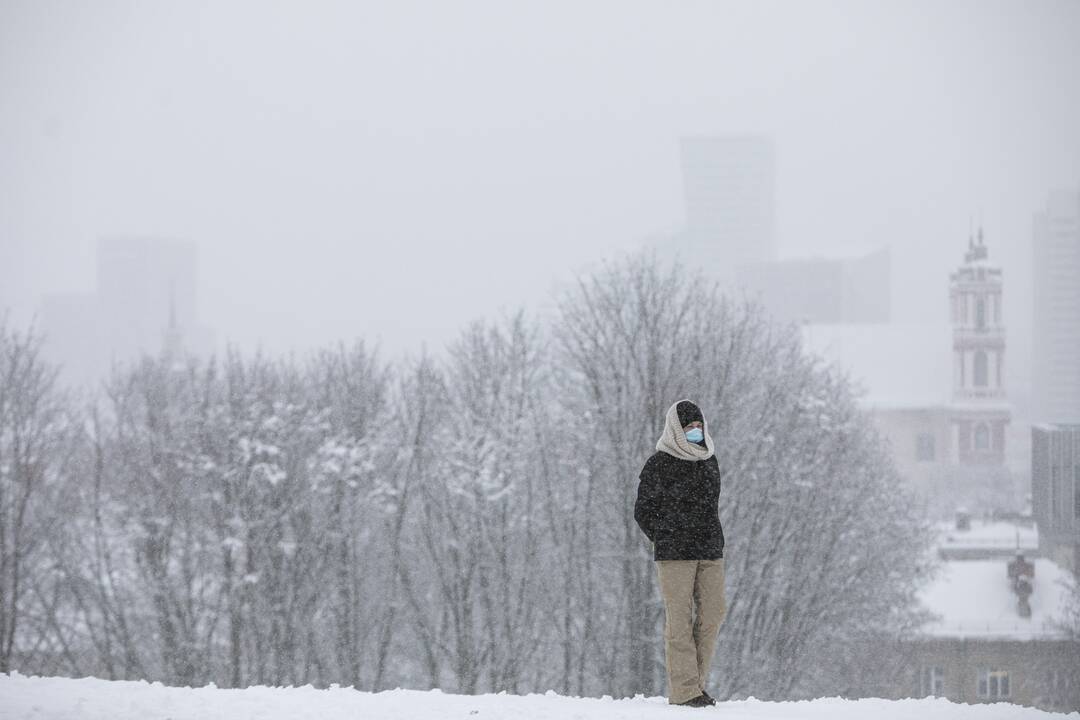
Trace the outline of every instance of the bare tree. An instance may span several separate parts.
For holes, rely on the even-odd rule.
[[[439,687],[449,681],[461,692],[561,689],[567,693],[628,695],[663,690],[662,609],[649,548],[632,517],[639,471],[653,449],[668,406],[684,396],[700,402],[716,444],[723,484],[719,509],[727,540],[728,612],[713,668],[722,696],[794,697],[853,689],[840,662],[826,668],[819,656],[843,657],[847,667],[868,667],[868,654],[915,622],[913,590],[925,571],[927,530],[846,378],[805,353],[795,329],[771,323],[758,304],[723,296],[699,274],[639,253],[583,275],[558,298],[557,312],[546,325],[515,315],[469,325],[441,360],[425,355],[384,368],[362,344],[324,350],[305,362],[228,353],[221,363],[148,358],[113,373],[104,402],[90,405],[79,431],[60,432],[63,403],[16,403],[12,378],[0,394],[5,634],[0,638],[35,667],[192,684],[211,680],[228,685],[343,682],[379,690],[395,683]],[[34,417],[54,446],[36,454],[10,430],[15,406],[54,409]],[[62,526],[34,509],[46,497],[51,512],[68,515]],[[16,443],[23,459],[16,484],[10,461]]]
[[[657,610],[652,599],[652,565],[647,546],[632,516],[638,475],[659,434],[665,411],[673,400],[694,394],[689,372],[695,362],[694,338],[702,317],[697,287],[704,287],[701,278],[686,279],[678,266],[663,270],[652,256],[637,255],[578,279],[576,286],[564,294],[555,332],[570,381],[578,388],[590,416],[579,420],[591,430],[577,435],[576,453],[579,458],[596,456],[600,492],[594,499],[596,511],[589,519],[598,533],[598,571],[620,590],[606,598],[608,624],[600,633],[622,640],[607,644],[610,652],[599,660],[610,680],[606,691],[625,695],[661,689],[654,638]]]
[[[1063,599],[1060,616],[1051,622],[1052,628],[1061,634],[1061,639],[1049,646],[1051,648],[1032,671],[1030,680],[1033,687],[1033,691],[1042,703],[1066,712],[1080,710],[1080,564],[1074,564],[1070,571],[1062,581]],[[1073,562],[1080,563],[1080,557]]]
[[[657,649],[662,608],[653,588],[653,565],[631,516],[637,473],[650,453],[667,406],[683,397],[695,398],[706,410],[724,481],[719,507],[727,541],[728,611],[714,668],[725,694],[786,695],[810,682],[814,665],[811,648],[820,648],[825,637],[847,638],[858,628],[893,625],[896,613],[909,605],[929,537],[864,415],[858,412],[846,378],[836,378],[803,352],[795,328],[772,325],[756,303],[723,297],[698,274],[641,253],[583,279],[563,299],[558,329],[565,357],[604,432],[588,436],[593,443],[579,453],[602,452],[606,477],[597,522],[618,533],[605,539],[621,564],[613,610],[614,624],[604,631],[624,637],[600,663],[612,673],[611,691],[624,694],[661,689],[663,665]]]
[[[38,585],[38,578],[45,569],[43,559],[52,517],[49,503],[56,495],[58,472],[63,466],[71,430],[66,401],[56,386],[57,369],[44,361],[41,355],[42,337],[32,328],[22,333],[10,330],[4,322],[0,322],[0,672],[11,671],[13,659],[25,643],[29,649],[39,644],[33,636],[24,636],[22,629],[30,589]]]
[[[547,449],[539,446],[537,408],[546,388],[538,331],[520,311],[499,325],[474,323],[451,349],[449,384],[455,419],[448,450],[454,499],[462,499],[479,537],[478,599],[484,620],[482,633],[490,690],[517,692],[539,642],[537,598],[543,579],[536,571],[542,541],[546,550],[547,535],[538,528],[539,498],[536,488],[540,457]]]
[[[108,388],[115,433],[111,468],[116,484],[112,501],[122,506],[122,523],[133,550],[132,557],[143,593],[145,611],[158,638],[162,672],[169,681],[187,685],[215,676],[208,659],[219,614],[218,575],[214,572],[216,547],[205,512],[205,486],[197,470],[203,462],[193,408],[199,401],[199,368],[193,363],[183,368],[148,357],[130,371],[118,367]]]
[[[322,441],[309,461],[312,486],[325,495],[325,525],[320,556],[326,559],[325,584],[336,594],[323,599],[321,604],[332,619],[331,665],[322,672],[350,684],[381,689],[387,673],[399,607],[393,556],[400,551],[402,513],[391,512],[389,522],[372,498],[377,493],[380,474],[393,471],[388,466],[396,454],[388,410],[389,376],[375,355],[361,343],[347,349],[343,346],[317,354],[308,369],[309,381],[319,412]]]
[[[444,657],[450,653],[443,637],[441,609],[435,603],[437,598],[431,590],[435,570],[421,563],[422,555],[416,551],[416,543],[431,512],[426,486],[437,479],[439,470],[438,443],[432,438],[446,422],[446,391],[444,379],[430,356],[425,354],[402,373],[395,401],[394,418],[402,432],[401,451],[394,464],[400,471],[389,474],[376,490],[388,516],[394,519],[395,532],[408,534],[408,545],[395,544],[393,566],[411,613],[413,633],[428,687],[440,687]],[[407,513],[413,504],[418,514],[406,525]],[[436,579],[445,584],[445,574]],[[418,497],[414,504],[411,499],[414,494]],[[446,584],[439,587],[447,593]]]
[[[140,620],[131,544],[123,529],[123,512],[112,500],[117,494],[109,479],[111,430],[96,402],[91,401],[86,409],[84,431],[70,436],[72,458],[62,477],[60,489],[51,503],[54,513],[65,521],[54,523],[48,537],[48,564],[53,571],[35,586],[44,624],[41,641],[55,649],[65,661],[55,672],[101,676],[111,679],[135,679],[154,675],[155,669],[146,661],[147,647]]]
[[[431,421],[418,441],[426,447],[425,457],[432,459],[420,487],[422,501],[416,531],[423,554],[412,558],[411,567],[426,569],[437,592],[423,601],[413,592],[413,609],[424,617],[420,626],[428,635],[424,642],[439,652],[461,692],[476,692],[486,678],[488,689],[517,690],[538,643],[535,591],[542,579],[534,572],[540,534],[535,522],[540,501],[534,486],[536,452],[535,410],[542,392],[538,340],[520,312],[499,326],[475,322],[451,349],[446,369],[427,388],[426,402],[434,403],[437,412],[420,414]],[[415,588],[415,570],[405,570],[406,587]]]

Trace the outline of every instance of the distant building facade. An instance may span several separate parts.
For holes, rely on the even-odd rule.
[[[743,264],[774,260],[776,255],[775,218],[775,152],[771,139],[765,136],[743,135],[725,136],[687,136],[681,139],[681,162],[686,213],[686,226],[676,239],[676,250],[693,259],[693,264],[706,269],[725,286],[735,279],[736,269]]]
[[[1046,208],[1035,215],[1033,245],[1033,349],[1032,362],[1033,416],[1041,422],[1060,423],[1080,423],[1080,191],[1051,193]]]
[[[1032,497],[1033,513],[1039,526],[1040,548],[1043,553],[1080,574],[1080,424],[1039,424],[1032,427]]]
[[[1025,503],[1027,491],[1007,466],[1006,428],[1012,417],[1001,374],[1005,359],[1005,331],[1001,322],[1002,282],[1000,269],[989,266],[982,231],[970,239],[963,264],[950,277],[951,314],[948,322],[935,325],[874,324],[807,324],[803,326],[804,346],[843,367],[867,391],[862,403],[891,446],[896,466],[923,498],[928,518],[949,519],[959,507],[983,514],[1005,509],[1017,510]]]
[[[1029,549],[1039,540],[1028,516],[982,521],[959,511],[953,523],[938,525],[938,537],[931,552],[941,560],[930,578],[916,590],[916,609],[924,614],[918,625],[890,638],[875,638],[872,665],[857,685],[858,695],[865,697],[904,698],[941,697],[957,703],[975,704],[1000,702],[1066,712],[1080,709],[1080,629],[1070,626],[1069,570]]]
[[[105,377],[114,363],[127,362],[144,354],[175,353],[209,354],[213,349],[213,333],[197,322],[197,255],[194,243],[160,238],[114,237],[100,239],[97,250],[97,290],[91,293],[45,295],[41,304],[41,329],[45,336],[44,350],[49,360],[62,366],[62,376],[68,383],[82,385],[95,383]]]
[[[801,258],[743,264],[737,270],[736,284],[746,289],[751,296],[759,299],[776,321],[784,323],[885,323],[891,320],[891,268],[889,247],[885,247],[858,258]]]
[[[0,322],[7,321],[13,324],[17,322],[15,315],[15,302],[18,294],[16,285],[21,263],[18,244],[12,242],[0,243]]]
[[[197,252],[195,243],[168,239],[132,237],[110,237],[99,240],[97,259],[97,299],[103,327],[105,348],[112,357],[127,358],[146,352],[156,352],[162,345],[163,335],[172,317],[179,327],[194,331],[197,320]]]
[[[921,606],[934,617],[901,641],[901,667],[891,688],[886,691],[891,697],[941,697],[964,703],[1006,702],[1054,711],[1079,710],[1077,679],[1080,672],[1080,642],[1061,626],[1067,615],[1067,600],[1064,585],[1068,573],[1049,559],[1027,557],[1021,552],[1006,558],[987,560],[945,560],[937,576],[918,592]]]

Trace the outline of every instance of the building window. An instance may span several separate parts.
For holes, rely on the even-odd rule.
[[[935,458],[935,439],[933,433],[919,433],[916,439],[916,457],[917,461],[933,461]]]
[[[1008,671],[993,669],[984,669],[979,672],[978,679],[978,697],[985,699],[1001,699],[1010,697],[1009,679],[1009,675]]]
[[[1060,484],[1061,470],[1060,466],[1055,465],[1051,467],[1050,480],[1050,516],[1052,524],[1056,526],[1059,519],[1061,508],[1061,489]]]
[[[979,297],[976,302],[976,329],[985,329],[986,325],[985,301],[983,297]]]
[[[975,426],[974,435],[974,450],[990,450],[989,429],[986,423],[979,423]]]
[[[1076,465],[1074,468],[1074,481],[1073,485],[1074,507],[1074,518],[1080,519],[1080,465]]]
[[[940,697],[944,697],[944,668],[937,666],[922,666],[920,674],[920,697],[933,696]]]
[[[1068,672],[1057,668],[1051,668],[1048,672],[1048,687],[1055,696],[1060,696],[1068,692],[1071,688],[1070,676]]]
[[[975,353],[974,360],[974,385],[977,387],[986,387],[988,383],[988,366],[987,355],[985,351],[980,350]]]

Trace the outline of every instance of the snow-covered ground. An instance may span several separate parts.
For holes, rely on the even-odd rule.
[[[0,719],[34,720],[443,720],[447,719],[476,720],[640,720],[682,718],[699,715],[739,720],[952,720],[1028,720],[1071,717],[1080,719],[1080,713],[1055,714],[1005,703],[967,705],[931,698],[898,700],[825,698],[796,702],[767,702],[754,699],[721,703],[709,708],[686,708],[669,706],[663,697],[637,697],[623,700],[563,697],[552,692],[519,696],[502,694],[473,696],[449,694],[438,691],[396,690],[372,693],[343,688],[324,689],[255,687],[242,690],[167,687],[155,682],[29,677],[14,673],[0,676]]]

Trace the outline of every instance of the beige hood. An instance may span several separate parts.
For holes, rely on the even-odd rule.
[[[676,408],[679,401],[672,404],[666,413],[664,429],[656,445],[656,451],[662,451],[680,459],[693,461],[706,460],[714,454],[714,446],[708,428],[707,420],[703,419],[703,431],[705,447],[688,441],[679,420]]]

